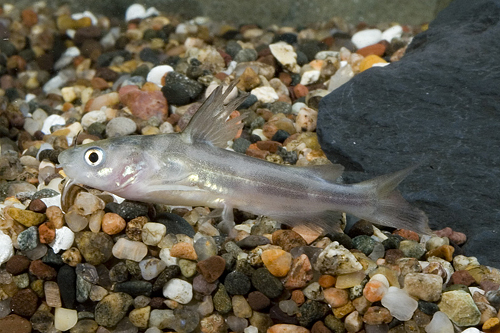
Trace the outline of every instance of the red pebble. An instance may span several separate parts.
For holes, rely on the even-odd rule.
[[[369,55],[376,55],[380,57],[384,55],[386,50],[386,46],[378,43],[379,44],[375,44],[367,46],[357,50],[356,53],[357,53],[365,57]]]
[[[462,285],[469,286],[474,283],[475,283],[475,280],[469,272],[465,270],[458,270],[460,271],[455,271],[452,275],[450,281],[454,284],[460,284]]]
[[[141,119],[146,120],[152,117],[157,117],[162,121],[168,112],[168,106],[167,101],[161,91],[142,91],[136,86],[129,85],[119,89],[120,101],[130,109],[133,115]]]
[[[410,240],[419,241],[419,236],[416,232],[405,229],[398,229],[393,232],[393,234],[398,235],[402,237]]]

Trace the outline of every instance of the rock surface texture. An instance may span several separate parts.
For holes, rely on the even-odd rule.
[[[469,239],[465,247],[466,253],[477,257],[481,262],[495,266],[500,265],[500,257],[490,255],[500,242],[500,194],[497,190],[500,185],[500,156],[497,151],[500,144],[500,93],[498,89],[500,78],[496,56],[500,50],[500,0],[457,0],[439,14],[426,31],[415,37],[401,60],[382,68],[372,68],[357,76],[321,100],[318,124],[318,133],[322,147],[330,160],[344,164],[348,171],[364,171],[346,173],[346,181],[354,182],[402,169],[417,163],[423,163],[400,187],[404,196],[427,213],[432,229],[438,229],[449,226],[468,235]]]

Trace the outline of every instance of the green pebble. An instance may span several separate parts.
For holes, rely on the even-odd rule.
[[[213,302],[215,310],[222,314],[226,314],[230,312],[232,309],[232,305],[231,300],[223,284],[219,284],[217,291],[213,297]]]

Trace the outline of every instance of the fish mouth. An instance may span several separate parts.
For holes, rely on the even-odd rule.
[[[61,194],[61,207],[63,212],[67,213],[74,202],[76,197],[79,193],[83,191],[88,192],[86,188],[79,184],[73,179],[69,178],[65,178],[65,182],[62,189]]]

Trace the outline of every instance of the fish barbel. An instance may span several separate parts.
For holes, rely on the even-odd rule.
[[[242,127],[242,116],[227,120],[232,111],[247,97],[240,96],[225,105],[224,101],[234,87],[234,82],[224,91],[220,85],[206,100],[192,118],[182,133],[117,137],[94,142],[65,150],[59,156],[59,161],[66,174],[74,182],[109,192],[130,200],[181,206],[204,206],[223,209],[222,220],[233,221],[232,208],[270,217],[291,226],[302,225],[328,231],[338,230],[337,212],[345,212],[374,223],[397,228],[404,228],[423,233],[430,233],[425,213],[409,204],[395,188],[415,168],[410,168],[355,184],[340,184],[336,182],[344,168],[338,164],[304,167],[282,165],[251,157],[224,149]]]

